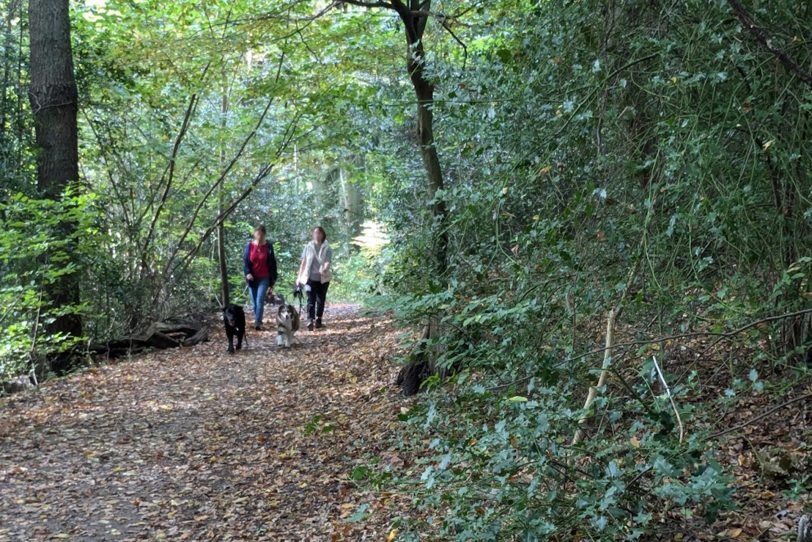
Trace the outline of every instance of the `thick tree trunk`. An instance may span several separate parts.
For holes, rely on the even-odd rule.
[[[408,58],[407,67],[417,100],[417,132],[423,162],[427,177],[427,195],[432,204],[434,255],[436,277],[444,277],[447,268],[448,248],[448,240],[446,228],[446,208],[444,199],[437,194],[444,188],[444,178],[434,139],[433,126],[434,85],[425,77],[425,51],[423,43],[423,36],[428,20],[428,14],[431,10],[431,0],[411,0],[409,9],[400,2],[395,2],[396,9],[405,27],[408,49]]]
[[[396,8],[405,26],[407,41],[409,47],[407,67],[417,100],[417,133],[422,158],[427,177],[427,198],[432,202],[433,272],[432,280],[439,280],[445,284],[448,265],[448,235],[446,227],[447,211],[444,198],[440,192],[444,189],[444,179],[440,162],[434,139],[433,126],[434,84],[425,77],[425,51],[423,43],[423,36],[428,20],[428,15],[419,15],[415,12],[429,13],[431,9],[431,0],[411,0],[410,9],[400,9]],[[429,375],[438,373],[435,353],[428,345],[428,341],[440,334],[438,316],[432,316],[426,324],[421,342],[415,352],[415,358],[405,369],[402,388],[405,395],[414,395],[419,389],[423,379]],[[395,1],[396,6],[404,4]]]
[[[68,0],[29,0],[30,80],[29,97],[35,122],[36,143],[39,151],[37,162],[37,185],[40,193],[49,198],[58,199],[69,184],[79,179],[77,122],[78,94],[74,76],[70,36],[70,28]],[[75,306],[80,300],[77,274],[68,274],[61,277],[50,287],[49,298],[53,308]],[[69,313],[57,317],[49,327],[51,333],[59,332],[74,336],[80,336],[82,332],[81,320],[77,314]],[[74,224],[64,224],[61,235],[70,236],[73,232]]]

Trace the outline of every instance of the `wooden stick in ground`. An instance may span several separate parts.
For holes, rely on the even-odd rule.
[[[676,417],[679,430],[679,442],[682,443],[684,436],[684,430],[680,415],[677,408],[670,389],[657,362],[656,357],[652,357],[655,368],[659,378],[665,389],[666,393]]]
[[[581,425],[589,418],[588,411],[597,396],[597,390],[605,385],[608,374],[608,367],[611,362],[613,339],[613,332],[616,313],[616,309],[610,309],[607,319],[607,326],[605,343],[604,356],[601,370],[597,385],[590,388],[583,408],[584,412],[581,416],[578,423]],[[580,427],[575,434],[572,443],[573,446],[581,442],[584,434]]]

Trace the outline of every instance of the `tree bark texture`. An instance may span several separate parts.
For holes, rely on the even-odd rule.
[[[78,180],[78,142],[77,125],[78,93],[74,75],[70,35],[69,7],[68,0],[29,0],[30,74],[29,98],[35,122],[36,145],[38,149],[37,168],[37,188],[46,198],[59,199],[68,185]],[[80,301],[77,273],[61,276],[50,288],[49,297],[52,308],[72,306]],[[77,314],[69,313],[57,317],[49,327],[50,333],[59,332],[74,336],[80,336],[82,332],[81,320]],[[59,235],[69,236],[73,234],[74,224],[65,223]]]
[[[425,51],[423,43],[423,37],[432,4],[430,0],[411,0],[409,8],[400,1],[392,2],[405,26],[408,49],[407,67],[417,100],[417,133],[423,162],[427,177],[428,198],[432,203],[432,215],[434,222],[434,251],[435,271],[440,278],[445,275],[448,263],[448,237],[446,227],[446,206],[443,198],[437,195],[444,187],[444,179],[438,153],[435,144],[433,130],[434,85],[425,75]]]

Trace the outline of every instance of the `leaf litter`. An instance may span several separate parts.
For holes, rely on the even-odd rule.
[[[407,514],[412,498],[359,485],[352,477],[372,458],[385,457],[397,437],[398,415],[403,402],[392,385],[397,368],[391,361],[400,332],[389,319],[363,315],[357,307],[333,305],[327,329],[297,334],[301,343],[288,350],[276,348],[272,331],[250,332],[246,349],[228,356],[222,331],[217,327],[210,342],[190,348],[158,351],[138,356],[128,362],[92,368],[79,374],[49,382],[39,391],[0,401],[0,540],[383,540],[393,535],[393,518]]]
[[[215,326],[212,341],[191,348],[159,351],[137,356],[125,363],[90,368],[82,373],[47,382],[39,392],[20,394],[0,401],[0,540],[205,540],[342,541],[399,539],[398,518],[423,516],[426,510],[416,510],[409,489],[398,492],[391,485],[380,491],[363,479],[386,464],[404,477],[414,477],[414,458],[405,456],[398,418],[409,406],[392,385],[398,367],[392,363],[402,331],[389,318],[364,316],[356,306],[333,306],[329,328],[316,333],[299,333],[300,344],[287,351],[275,347],[273,332],[250,333],[248,347],[235,355],[227,355],[222,330]],[[738,510],[723,513],[713,525],[684,520],[678,509],[667,515],[658,540],[792,540],[797,519],[812,503],[808,494],[787,495],[787,479],[809,470],[807,404],[762,420],[721,438],[719,460],[734,477]],[[770,394],[745,395],[726,413],[718,413],[719,424],[732,427],[770,407]],[[721,397],[725,383],[710,378],[706,385]],[[717,374],[715,368],[698,366],[699,372]],[[774,423],[783,414],[791,414],[785,423]],[[794,393],[809,393],[809,386],[802,386]]]

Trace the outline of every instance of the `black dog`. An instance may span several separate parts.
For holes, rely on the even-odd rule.
[[[230,304],[223,309],[223,317],[226,334],[228,338],[228,352],[232,354],[235,350],[233,340],[236,335],[237,341],[236,349],[240,351],[245,336],[246,322],[244,310],[241,306],[234,304]]]

